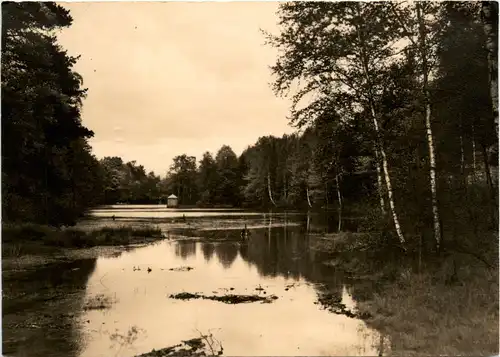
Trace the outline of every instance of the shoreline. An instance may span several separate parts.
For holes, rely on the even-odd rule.
[[[342,233],[338,234],[310,234],[314,238],[310,249],[329,254],[333,259],[321,261],[326,265],[335,266],[349,273],[349,280],[355,290],[356,314],[370,327],[380,332],[391,341],[391,354],[414,356],[420,354],[465,355],[498,355],[498,269],[489,269],[469,256],[451,255],[438,263],[437,267],[431,266],[421,271],[415,271],[409,262],[399,266],[395,263],[378,266],[370,264],[370,259],[378,259],[380,254],[372,251],[366,241],[366,233]],[[45,246],[45,250],[38,253],[15,256],[4,256],[2,262],[4,281],[8,281],[23,273],[46,265],[85,259],[93,259],[104,256],[116,256],[128,250],[166,240],[171,242],[181,240],[208,241],[234,241],[234,239],[215,239],[162,232],[161,236],[144,238],[136,237],[125,244],[101,245],[79,248]],[[32,245],[35,250],[44,244],[36,241],[23,243]],[[172,231],[190,228],[176,225]],[[457,260],[459,265],[458,273],[452,269]],[[2,250],[6,249],[14,243],[4,243]]]

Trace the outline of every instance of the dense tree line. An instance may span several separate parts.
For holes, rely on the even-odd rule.
[[[86,140],[93,136],[93,132],[82,126],[80,117],[81,105],[86,92],[82,85],[82,79],[72,68],[78,58],[69,56],[56,41],[55,31],[70,26],[72,19],[67,10],[54,3],[24,2],[20,3],[4,2],[2,6],[2,82],[1,86],[2,102],[2,217],[5,222],[28,221],[58,225],[72,223],[89,207],[97,203],[100,198],[96,192],[100,192],[99,165]]]
[[[265,208],[307,208],[337,205],[338,196],[364,199],[372,188],[370,175],[373,170],[368,151],[362,149],[362,143],[356,141],[356,123],[352,123],[353,127],[333,128],[329,119],[320,118],[314,128],[308,128],[303,134],[284,135],[280,137],[268,136],[259,138],[257,142],[248,148],[238,157],[229,146],[224,145],[214,154],[206,151],[198,163],[195,157],[183,154],[175,157],[168,173],[163,179],[151,172],[147,176],[142,166],[136,166],[135,162],[124,163],[119,157],[106,157],[99,162],[104,172],[104,203],[164,203],[170,194],[176,195],[183,206],[199,206],[212,207],[219,206]],[[341,129],[346,131],[338,134],[351,139],[333,144],[329,141],[332,132]]]
[[[441,248],[443,231],[457,224],[457,210],[469,205],[473,199],[478,207],[484,207],[495,216],[497,211],[496,175],[498,160],[497,60],[496,55],[497,41],[498,4],[494,2],[417,2],[413,3],[373,2],[295,2],[280,4],[279,15],[280,34],[267,36],[270,44],[281,51],[273,70],[275,77],[274,89],[277,95],[292,95],[293,103],[291,120],[299,127],[313,126],[318,119],[327,115],[339,126],[349,126],[352,122],[361,121],[357,134],[370,151],[371,161],[375,168],[380,214],[390,218],[393,230],[404,247],[409,232],[418,233],[429,231],[436,248]],[[331,131],[331,143],[346,140]],[[478,221],[469,210],[469,225]],[[484,196],[484,186],[489,187],[490,202]]]
[[[156,203],[161,199],[160,192],[160,177],[151,172],[147,173],[142,165],[136,165],[136,161],[124,162],[120,157],[106,157],[99,161],[103,180],[103,184],[102,203],[107,204],[122,203]]]
[[[86,91],[82,86],[82,78],[71,69],[77,58],[71,57],[57,43],[53,31],[70,25],[72,20],[67,10],[52,3],[3,3],[2,8],[2,111],[3,217],[5,221],[31,221],[54,224],[72,223],[89,208],[97,204],[130,203],[165,203],[169,194],[178,195],[181,205],[283,208],[310,208],[332,207],[340,211],[346,205],[357,202],[372,204],[403,245],[413,235],[422,233],[439,248],[446,232],[459,220],[467,225],[486,219],[495,226],[497,208],[498,126],[497,31],[498,5],[492,2],[418,2],[406,5],[387,2],[294,2],[280,4],[278,14],[280,34],[266,34],[269,44],[279,49],[281,54],[272,68],[275,79],[273,88],[277,95],[292,95],[291,121],[299,129],[297,133],[280,137],[262,136],[239,156],[226,144],[215,153],[205,152],[200,159],[186,155],[176,156],[165,178],[161,178],[135,162],[125,162],[119,157],[94,158],[87,140],[94,134],[80,123],[80,109]],[[471,202],[478,209],[470,210]]]

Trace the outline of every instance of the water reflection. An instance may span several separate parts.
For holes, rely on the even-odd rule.
[[[253,229],[251,237],[247,243],[225,242],[220,243],[204,242],[199,242],[205,258],[208,262],[214,251],[221,266],[228,270],[239,255],[248,265],[256,268],[261,277],[281,277],[294,280],[305,279],[311,282],[325,284],[322,289],[327,290],[331,293],[335,293],[341,296],[342,283],[339,274],[332,268],[318,262],[323,255],[310,249],[311,238],[304,234],[300,227],[292,226],[270,228]],[[176,254],[180,251],[177,247]],[[187,244],[184,242],[179,245]]]
[[[37,300],[22,306],[22,299],[4,302],[4,316],[7,320],[31,323],[30,315],[75,313],[77,320],[60,317],[50,319],[57,327],[43,322],[22,337],[29,336],[21,343],[13,343],[15,337],[4,324],[4,351],[15,355],[100,357],[117,355],[127,357],[176,344],[180,341],[211,331],[223,343],[225,355],[375,355],[388,341],[366,327],[362,321],[322,310],[315,303],[318,292],[327,292],[339,297],[346,305],[354,303],[352,294],[360,293],[345,287],[341,273],[321,263],[323,255],[309,248],[316,238],[308,232],[323,232],[338,228],[337,223],[315,214],[301,215],[285,213],[264,215],[253,219],[236,219],[211,221],[219,226],[232,227],[237,234],[237,226],[256,221],[260,228],[252,229],[249,242],[197,242],[193,241],[165,242],[125,251],[120,255],[67,265],[54,267],[52,272],[42,271],[35,275],[11,283],[23,285],[17,288],[3,284],[13,291],[32,290],[47,299],[47,291],[62,289],[60,296],[53,301]],[[271,304],[255,303],[232,305],[207,300],[181,301],[168,299],[169,295],[185,291],[209,295],[225,293],[230,288],[233,294],[274,294],[280,298]],[[97,296],[110,297],[111,304],[103,309],[83,310],[84,303]],[[194,267],[191,271],[169,270],[180,266]],[[266,290],[256,291],[261,286]]]
[[[321,212],[304,214],[302,220],[302,225],[305,232],[316,233],[336,233],[341,230],[343,231],[356,232],[359,230],[360,218],[356,217],[344,217],[333,211],[334,212]]]
[[[183,339],[197,336],[197,331],[215,331],[216,337],[223,342],[226,355],[357,355],[376,354],[384,340],[358,320],[324,311],[314,304],[318,291],[333,294],[349,307],[355,305],[350,291],[343,283],[341,274],[321,263],[317,253],[309,248],[313,236],[309,236],[302,226],[287,226],[288,217],[266,217],[266,228],[253,229],[249,242],[198,242],[190,241],[166,242],[124,253],[119,259],[100,259],[95,272],[88,285],[88,297],[105,293],[117,296],[117,302],[105,311],[88,311],[84,318],[92,322],[82,328],[88,336],[80,356],[94,357],[113,355],[119,350],[121,356],[130,356],[175,344]],[[184,291],[212,295],[230,288],[234,294],[264,293],[254,289],[263,286],[266,293],[280,296],[273,304],[246,304],[231,306],[211,301],[177,301],[168,299],[167,295]],[[168,273],[168,268],[177,266],[181,263],[195,268],[190,272],[177,271]],[[116,340],[122,341],[128,332],[135,331],[133,340],[118,346]],[[132,270],[132,266],[153,268],[151,273]],[[286,223],[282,226],[274,226],[278,221]],[[311,214],[308,222],[314,222]]]
[[[96,265],[96,259],[86,259],[68,263],[60,263],[39,267],[35,270],[17,274],[3,279],[2,324],[2,345],[3,353],[7,355],[26,356],[79,356],[81,347],[82,334],[77,318],[83,313],[81,308],[84,302],[86,284]]]
[[[196,255],[196,251],[197,247],[196,243],[193,241],[186,241],[182,244],[179,244],[175,246],[175,251],[177,256],[181,257],[184,261],[185,260],[191,256],[192,256]]]
[[[236,259],[238,255],[240,244],[232,242],[228,242],[222,243],[215,244],[214,249],[215,247],[215,253],[220,263],[225,269],[229,269],[232,265]]]
[[[349,294],[334,271],[316,262],[307,245],[307,240],[297,227],[285,230],[281,227],[274,227],[269,236],[267,227],[254,232],[248,245],[232,242],[216,243],[186,242],[164,242],[125,253],[118,259],[99,258],[95,271],[88,284],[88,297],[104,294],[116,295],[116,302],[108,309],[87,311],[83,319],[91,322],[81,327],[87,336],[82,348],[81,357],[94,357],[116,355],[126,357],[176,344],[182,340],[198,336],[198,331],[213,332],[215,337],[223,343],[225,355],[251,355],[255,356],[284,355],[357,355],[376,354],[379,336],[361,321],[321,310],[315,303],[318,289],[335,290],[339,297],[349,303]],[[184,291],[208,295],[223,294],[230,289],[232,294],[272,294],[280,297],[271,304],[252,303],[231,305],[205,300],[181,301],[168,299],[169,295]],[[111,336],[126,336],[130,330],[136,331],[133,340],[118,346]],[[177,266],[181,263],[195,268],[190,271],[169,271],[169,267]],[[145,271],[145,266],[153,268],[150,274]],[[142,267],[140,271],[131,270],[133,266]],[[324,283],[317,286],[309,283]]]
[[[201,247],[205,261],[209,263],[213,256],[215,251],[214,244],[210,244],[209,243],[201,245]]]

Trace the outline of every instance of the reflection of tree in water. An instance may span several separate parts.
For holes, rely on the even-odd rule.
[[[226,242],[224,243],[220,243],[215,245],[215,253],[219,261],[222,265],[226,269],[230,268],[233,263],[236,259],[238,254],[238,243]]]
[[[3,310],[3,351],[7,354],[37,356],[79,356],[81,347],[82,335],[77,319],[82,312],[86,291],[86,286],[91,275],[95,269],[96,259],[87,259],[66,263],[52,264],[27,273],[20,273],[4,279],[3,286],[4,291]],[[21,323],[21,326],[11,327],[12,322]],[[13,299],[5,299],[5,295]]]
[[[389,277],[393,277],[403,270],[407,269],[411,269],[413,262],[411,257],[406,256],[396,249],[385,249],[384,254],[374,251],[358,252],[349,254],[342,258],[349,262],[356,261],[356,266],[359,270],[368,274],[376,274],[382,272]],[[371,298],[374,292],[380,293],[386,283],[385,279],[364,279],[353,281],[350,285],[350,291],[353,297],[357,301],[364,301]]]
[[[310,249],[310,239],[301,227],[289,226],[287,227],[279,227],[259,229],[252,230],[252,236],[247,246],[243,245],[241,247],[240,254],[244,260],[256,266],[260,275],[273,277],[280,276],[296,280],[303,278],[313,283],[324,283],[328,285],[326,289],[338,292],[340,297],[342,285],[340,279],[337,279],[338,275],[329,267],[321,263],[321,254]]]
[[[178,241],[176,245],[175,246],[175,254],[185,260],[191,256],[195,255],[196,253],[196,242],[192,241]]]
[[[214,254],[215,249],[213,243],[203,242],[202,241],[201,246],[202,251],[206,262],[209,262],[212,258]]]
[[[307,230],[311,233],[334,233],[338,232],[339,220],[338,213],[334,211],[324,212],[314,213],[307,215],[303,215],[301,218],[301,226],[303,231],[306,232]],[[359,224],[359,219],[354,218],[350,217],[342,217],[341,231],[357,232]]]
[[[335,271],[335,269],[322,263],[328,259],[329,255],[309,248],[317,237],[306,234],[305,225],[301,224],[300,226],[277,227],[254,229],[248,244],[240,246],[240,256],[248,263],[255,266],[260,275],[268,277],[280,276],[285,278],[297,280],[301,278],[315,285],[315,290],[319,296],[325,294],[331,295],[334,301],[342,302],[344,286],[348,285],[348,291],[355,302],[360,301],[361,293],[372,292],[372,282],[366,282],[364,286],[358,285],[346,284],[341,271]],[[309,227],[316,225],[320,226],[324,224],[318,216],[314,222],[315,215],[310,215]],[[379,343],[388,344],[389,338],[384,341],[380,339]],[[297,217],[304,223],[308,223],[301,217]],[[333,227],[339,222],[334,220]],[[384,349],[379,345],[377,349]]]
[[[241,244],[239,248],[239,252],[242,259],[250,265],[250,262],[248,256],[248,244]]]

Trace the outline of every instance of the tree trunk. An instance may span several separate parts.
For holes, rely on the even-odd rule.
[[[283,226],[284,231],[285,245],[286,247],[287,239],[287,213],[285,210],[284,224],[284,228]]]
[[[338,177],[340,175],[336,175],[335,180],[336,178],[336,183],[338,202],[338,232],[342,231],[341,230],[342,222],[342,199],[340,185],[340,181]]]
[[[268,251],[270,251],[271,241],[271,235],[272,219],[272,215],[270,212],[269,216],[268,233]]]
[[[267,180],[268,192],[269,198],[271,202],[275,207],[276,205],[276,204],[272,196],[271,185],[270,174],[268,171]]]
[[[476,173],[476,148],[475,133],[474,124],[472,124],[472,157],[473,163],[472,161],[473,173],[473,179],[475,179]]]
[[[497,217],[496,213],[498,209],[497,208],[497,197],[495,193],[495,188],[492,179],[491,171],[489,163],[489,158],[487,152],[486,146],[482,144],[482,149],[484,164],[485,172],[487,183],[490,189],[491,199],[492,201],[491,220],[494,224],[498,225],[496,221],[497,221]]]
[[[467,186],[467,178],[465,174],[465,157],[463,140],[463,136],[460,132],[459,138],[460,142],[460,170],[464,187],[465,189]]]
[[[72,172],[72,180],[71,178],[72,185],[71,183],[72,189],[72,204],[73,214],[75,214],[76,210],[76,205],[77,207],[76,200],[76,186],[74,178],[74,174]]]
[[[425,121],[427,142],[428,144],[430,169],[429,173],[430,177],[431,201],[433,217],[434,235],[436,243],[436,247],[438,251],[440,250],[442,241],[440,219],[438,207],[436,175],[436,169],[435,150],[433,140],[433,135],[431,123],[431,112],[430,95],[428,85],[428,80],[429,70],[427,60],[427,45],[425,27],[421,12],[421,6],[419,2],[416,2],[416,9],[419,28],[419,45],[422,58],[423,84],[423,91],[425,106]]]
[[[45,224],[48,225],[49,223],[49,218],[48,197],[48,164],[49,160],[48,155],[48,149],[46,146],[45,151],[45,155],[44,176],[44,186],[45,184],[44,191],[44,206]]]
[[[361,60],[367,85],[370,111],[376,134],[375,152],[379,151],[382,158],[382,167],[386,184],[388,199],[392,217],[396,232],[400,242],[404,248],[405,240],[396,210],[394,200],[393,190],[389,173],[387,156],[385,152],[384,146],[380,131],[377,115],[374,104],[374,97],[372,91],[372,86],[369,74],[368,63],[364,47],[364,42],[358,27],[357,29],[358,39],[361,46]],[[358,10],[359,8],[359,2],[358,4]]]
[[[286,174],[286,170],[283,175],[283,194],[284,202],[287,203],[287,185]]]
[[[380,203],[381,211],[384,216],[386,212],[385,208],[385,204],[383,188],[383,183],[382,172],[380,162],[379,152],[377,148],[375,148],[376,167],[377,177],[377,185]]]
[[[493,184],[491,172],[486,146],[484,145],[483,144],[482,149],[484,164],[485,173],[487,184],[488,185],[490,189],[490,193],[493,198],[495,198],[495,192]]]
[[[310,213],[308,210],[307,214],[307,218],[306,229],[307,234],[309,233],[310,229]]]
[[[396,210],[394,201],[392,185],[389,173],[388,162],[386,154],[380,136],[380,131],[375,109],[374,108],[373,103],[370,103],[372,119],[374,124],[377,135],[377,145],[379,148],[382,158],[382,164],[388,197],[389,205],[391,212],[392,217],[396,232],[400,242],[403,246],[405,243],[405,239],[400,225],[398,216]]]
[[[328,184],[329,183],[325,182],[325,195],[326,207],[327,211],[329,209],[329,205],[328,188]]]
[[[379,342],[380,340],[379,345],[379,351],[378,356],[383,356],[384,354],[384,335],[381,333],[380,332]]]
[[[309,193],[308,186],[306,186],[306,193],[308,205],[311,209],[312,205],[310,199]]]
[[[388,195],[389,205],[391,210],[393,221],[395,228],[397,234],[401,244],[404,245],[405,243],[405,239],[400,225],[398,216],[396,210],[394,201],[393,192],[390,176],[389,175],[388,162],[385,151],[384,149],[381,149],[382,158],[383,162],[383,167],[386,184]]]
[[[498,49],[498,3],[495,1],[483,1],[482,6],[482,12],[481,16],[483,21],[483,28],[486,35],[486,48],[488,52],[489,82],[493,113],[494,129],[498,139],[498,114],[499,116],[498,107],[498,65],[497,61]]]

